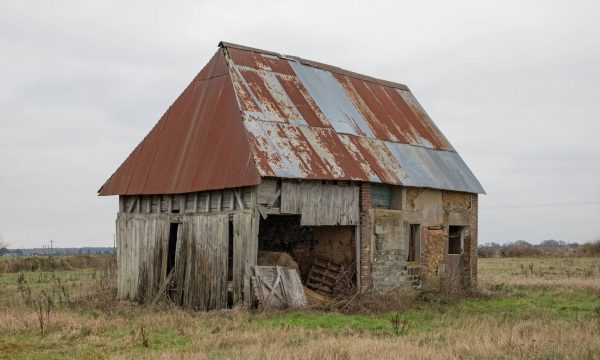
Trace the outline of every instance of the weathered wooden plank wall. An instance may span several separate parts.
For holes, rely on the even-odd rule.
[[[118,298],[143,301],[154,294],[165,276],[166,266],[166,257],[168,249],[169,219],[156,216],[135,216],[123,217],[119,216],[116,221],[118,281]]]
[[[140,195],[120,196],[120,212],[123,213],[195,213],[218,212],[228,212],[249,209],[252,207],[252,200],[254,188],[250,187],[220,190],[180,194],[154,195]]]
[[[243,299],[247,300],[250,299],[251,289],[251,285],[250,281],[252,274],[251,267],[255,265],[257,261],[258,237],[256,231],[257,227],[255,223],[255,219],[252,212],[245,212],[243,213],[237,213],[233,215],[234,241],[233,243],[234,247],[233,254],[234,258],[233,269],[233,302],[236,303]]]
[[[304,307],[306,304],[306,299],[302,282],[296,269],[286,267],[274,266],[254,266],[253,271],[255,279],[256,294],[259,302],[260,309],[283,309]]]
[[[355,185],[333,184],[310,181],[296,182],[286,181],[282,181],[281,186],[281,213],[286,214],[301,214],[301,225],[321,226],[324,225],[356,225],[359,221],[359,187]]]
[[[208,310],[226,307],[227,303],[227,268],[228,228],[229,214],[214,214],[212,215],[192,215],[183,217],[180,241],[178,241],[176,260],[176,273],[175,282],[177,286],[176,298],[178,303],[186,307]]]

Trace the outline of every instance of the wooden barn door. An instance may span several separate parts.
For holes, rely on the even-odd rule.
[[[140,301],[144,302],[152,298],[165,277],[166,257],[169,233],[169,223],[168,218],[145,214],[143,216],[137,215],[119,216],[116,221],[118,284],[118,298]]]
[[[258,239],[253,215],[250,211],[233,214],[233,261],[233,305],[242,300],[249,301],[251,290],[251,267],[255,265],[257,261]]]
[[[175,275],[176,293],[175,297],[176,303],[187,307],[206,310],[224,308],[227,304],[227,275],[229,214],[212,214],[210,215],[196,215],[184,216],[177,245],[175,267],[176,271]]]

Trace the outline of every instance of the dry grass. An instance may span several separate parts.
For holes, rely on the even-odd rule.
[[[91,359],[105,358],[122,359],[236,359],[392,359],[404,358],[421,359],[485,358],[600,359],[600,267],[594,259],[484,259],[480,260],[479,279],[486,296],[430,302],[416,296],[402,297],[391,294],[383,313],[361,314],[315,311],[284,312],[276,314],[254,314],[238,309],[205,313],[183,310],[164,304],[151,308],[114,300],[113,285],[114,279],[110,273],[89,280],[75,289],[68,304],[58,305],[51,310],[45,333],[40,334],[36,309],[16,301],[0,304],[0,358],[45,359],[62,358]],[[50,288],[51,284],[32,283],[34,296],[37,291]],[[394,330],[394,321],[404,324],[401,331]],[[375,301],[375,297],[365,297],[365,303]]]
[[[178,310],[136,313],[132,319],[125,317],[97,317],[66,311],[56,313],[46,336],[19,343],[3,343],[4,356],[17,355],[28,358],[50,358],[54,354],[59,357],[88,358],[102,354],[112,358],[129,359],[133,357],[149,359],[207,359],[243,357],[247,359],[388,359],[406,358],[427,359],[470,358],[566,358],[579,359],[600,357],[600,324],[593,321],[551,321],[541,318],[514,319],[502,316],[495,318],[461,317],[454,319],[452,327],[400,336],[374,334],[349,328],[339,333],[318,329],[308,329],[293,326],[272,328],[253,323],[252,316],[227,313],[213,314],[190,313]],[[14,308],[0,314],[0,333],[23,334],[36,327],[35,314],[23,308]],[[145,346],[141,334],[143,328],[148,335]],[[54,347],[49,353],[48,344]]]
[[[576,289],[600,292],[600,258],[593,257],[581,258],[543,257],[539,258],[515,258],[493,259],[479,259],[479,284],[486,289],[503,284],[550,290]]]
[[[77,269],[86,269],[93,268],[102,269],[108,266],[114,266],[115,258],[113,255],[79,255],[75,256],[39,256],[23,257],[7,258],[7,260],[0,262],[0,274],[5,273],[52,271],[69,271]]]

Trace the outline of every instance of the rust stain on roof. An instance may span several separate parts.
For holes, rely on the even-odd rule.
[[[248,138],[240,117],[234,88],[222,50],[219,50],[212,59],[201,71],[167,111],[146,137],[104,185],[99,191],[99,195],[134,194],[160,194],[183,193],[204,190],[256,185],[260,182],[260,175],[253,158]]]
[[[405,85],[374,78],[313,61],[233,44],[221,43],[221,48],[195,78],[147,136],[99,191],[100,195],[125,194],[165,194],[254,185],[260,183],[260,177],[364,181],[482,193],[483,188]]]

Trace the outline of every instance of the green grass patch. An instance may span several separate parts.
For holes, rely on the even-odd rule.
[[[393,334],[392,317],[397,316],[408,322],[407,328],[409,332],[430,332],[441,328],[453,326],[460,317],[503,318],[516,320],[537,317],[546,318],[550,320],[564,320],[569,321],[589,319],[595,316],[595,310],[600,304],[600,297],[584,291],[577,291],[554,293],[546,293],[538,291],[527,291],[521,288],[521,292],[503,297],[494,297],[487,299],[461,299],[448,304],[429,304],[421,308],[415,308],[397,312],[372,315],[349,315],[338,313],[329,313],[298,311],[274,315],[257,315],[253,320],[257,326],[284,327],[291,326],[309,329],[321,329],[340,333],[348,330],[378,334]]]

